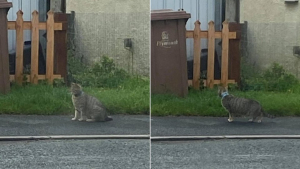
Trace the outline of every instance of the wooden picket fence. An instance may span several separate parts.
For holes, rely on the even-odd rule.
[[[204,80],[204,85],[212,89],[215,84],[221,84],[226,87],[230,83],[236,83],[236,81],[228,78],[228,67],[229,39],[236,39],[236,32],[229,32],[229,26],[228,28],[229,23],[226,21],[223,22],[223,27],[222,31],[215,31],[214,22],[210,21],[208,25],[209,26],[208,31],[201,31],[200,27],[200,23],[198,19],[195,23],[195,27],[194,30],[187,30],[186,34],[186,38],[194,38],[194,45],[193,76],[193,80],[188,81],[189,85],[198,90],[200,86],[200,70],[201,42],[201,38],[205,38],[208,39],[208,50],[207,73],[207,80]],[[221,75],[221,80],[215,80],[214,77],[215,44],[215,39],[217,38],[222,39],[222,52]]]
[[[47,22],[39,22],[39,15],[36,10],[32,12],[32,21],[23,21],[23,13],[20,9],[17,13],[17,17],[16,21],[8,21],[8,30],[16,30],[16,66],[15,75],[10,75],[10,81],[15,81],[22,86],[23,80],[23,51],[24,45],[23,34],[24,30],[31,30],[32,34],[31,47],[31,70],[30,75],[26,75],[28,80],[27,81],[34,84],[38,84],[38,80],[42,80],[46,79],[51,85],[54,79],[62,79],[61,75],[54,74],[54,31],[61,30],[66,30],[66,23],[60,22],[54,22],[54,12],[50,10],[47,14],[48,16]],[[46,75],[38,75],[39,43],[39,30],[46,30],[47,32],[46,69]]]

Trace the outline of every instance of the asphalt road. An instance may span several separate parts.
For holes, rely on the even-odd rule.
[[[0,168],[7,169],[82,169],[149,169],[150,165],[149,140],[63,140],[58,141],[42,141],[20,142],[0,142]]]
[[[24,115],[0,115],[0,136],[30,136],[53,135],[146,135],[150,133],[149,120],[149,116],[145,115],[113,115],[113,121],[103,122],[85,122],[73,121],[71,120],[72,116],[42,116],[32,115],[28,116]]]
[[[199,136],[226,135],[300,135],[300,117],[279,117],[274,119],[264,118],[262,123],[254,123],[248,122],[246,118],[237,118],[234,122],[230,123],[228,122],[226,117],[190,117],[182,116],[178,117],[151,117],[151,136],[188,136],[195,135]]]
[[[300,140],[265,140],[220,140],[179,142],[152,142],[151,147],[151,160],[152,158],[151,167],[153,169],[300,169]]]

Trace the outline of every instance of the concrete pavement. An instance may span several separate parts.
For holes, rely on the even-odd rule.
[[[246,118],[236,118],[234,122],[230,123],[227,121],[227,117],[195,117],[191,116],[189,117],[185,116],[175,117],[157,117],[153,116],[151,119],[151,136],[207,136],[230,135],[300,135],[300,117],[280,117],[273,119],[264,118],[261,124],[248,122]]]
[[[73,121],[71,120],[72,116],[50,116],[28,115],[0,115],[0,136],[34,136],[57,135],[146,135],[150,133],[149,120],[149,116],[145,115],[112,115],[114,121],[102,122],[85,122]]]

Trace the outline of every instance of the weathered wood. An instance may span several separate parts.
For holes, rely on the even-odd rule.
[[[44,75],[39,75],[37,76],[38,80],[45,80],[46,78],[46,76]],[[15,81],[15,76],[13,75],[11,75],[10,74],[9,79],[11,82]],[[62,79],[61,75],[53,75],[53,78],[56,79]],[[26,76],[27,80],[27,82],[30,82],[31,76],[32,75],[23,75]]]
[[[222,37],[222,56],[221,73],[221,82],[224,87],[227,86],[228,82],[228,49],[229,43],[228,32],[229,34],[228,22],[226,21],[223,22]]]
[[[54,23],[54,30],[67,30],[67,22],[56,22],[58,23]],[[16,28],[15,21],[8,21],[7,29],[10,30],[16,30]],[[31,30],[31,23],[32,25],[31,21],[24,21],[23,24],[23,30]],[[46,30],[47,28],[47,23],[45,22],[40,22],[39,25],[39,30]]]
[[[236,81],[232,79],[230,80],[228,80],[228,84],[236,84]],[[214,85],[222,84],[221,83],[221,81],[219,80],[214,80]],[[188,80],[188,86],[193,86],[193,81],[192,80]],[[206,80],[203,80],[204,86],[206,86],[207,82],[206,84]]]
[[[194,24],[195,24],[194,33],[194,52],[193,69],[193,88],[197,90],[199,90],[200,84],[200,69],[201,45],[201,40],[200,35],[201,31],[200,26],[201,24],[198,19]]]
[[[54,31],[54,15],[53,11],[50,10],[47,14],[48,14],[47,25],[47,44],[46,67],[46,78],[50,84],[53,84],[53,76],[54,70],[53,72],[54,66]]]
[[[187,30],[186,33],[186,38],[192,38],[194,37],[193,33],[194,35],[194,30]],[[235,32],[229,32],[229,39],[236,39],[239,35]],[[208,36],[208,31],[201,31],[200,36],[200,38],[206,38],[207,40]],[[215,39],[221,39],[222,37],[222,32],[215,32]]]
[[[31,71],[30,82],[34,84],[38,84],[38,73],[39,49],[39,27],[38,29],[39,23],[39,15],[37,11],[35,10],[32,14],[32,33],[31,50]]]
[[[8,33],[6,26],[7,28],[7,13],[10,8],[12,5],[12,3],[10,2],[5,1],[0,3],[0,33],[1,31],[0,36],[0,93],[5,94],[7,94],[10,90],[9,71],[9,67],[8,48],[8,40],[7,31]]]
[[[231,79],[235,79],[235,80],[240,87],[240,60],[241,62],[240,49],[241,31],[241,24],[233,22],[230,22],[229,25],[229,31],[233,31],[237,32],[237,38],[235,39],[230,39],[229,42],[229,78]]]
[[[67,32],[66,30],[63,30],[59,31],[55,31],[54,34],[54,73],[56,74],[60,74],[66,81],[67,79]],[[54,21],[57,22],[67,22],[67,15],[64,13],[55,13],[54,16]]]
[[[15,23],[16,25],[16,68],[15,72],[16,80],[17,84],[22,85],[23,79],[23,50],[24,46],[23,33],[23,13],[20,9],[17,13],[17,19]]]
[[[213,88],[214,82],[214,61],[215,55],[214,57],[215,51],[215,33],[214,22],[212,21],[209,22],[208,37],[208,52],[207,75],[207,87],[212,88]]]

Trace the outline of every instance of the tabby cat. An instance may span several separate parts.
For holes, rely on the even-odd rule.
[[[232,122],[233,120],[233,116],[244,116],[251,117],[248,121],[252,122],[256,121],[257,123],[261,123],[263,116],[265,116],[269,118],[273,118],[275,117],[271,115],[264,112],[260,103],[254,100],[243,98],[236,97],[232,95],[229,95],[228,92],[227,88],[220,86],[219,87],[218,93],[220,98],[222,98],[221,103],[224,108],[229,112],[229,115],[228,122]]]
[[[109,121],[114,120],[109,116],[107,111],[100,101],[96,98],[89,95],[88,95],[82,91],[82,87],[79,84],[73,83],[71,85],[72,101],[75,108],[75,117],[71,119],[74,120],[85,121],[89,122],[98,121]]]

